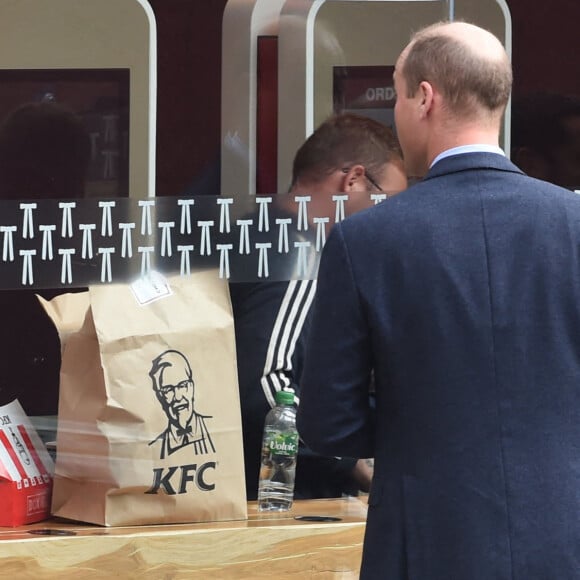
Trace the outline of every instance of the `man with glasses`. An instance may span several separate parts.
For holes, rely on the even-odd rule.
[[[238,367],[244,443],[246,482],[248,499],[256,499],[261,445],[264,418],[274,402],[274,393],[285,387],[293,387],[300,396],[299,378],[302,363],[309,310],[316,286],[314,280],[290,280],[286,282],[235,283],[230,285],[235,322]],[[369,118],[347,113],[331,117],[318,128],[299,149],[294,160],[291,194],[276,202],[285,215],[296,217],[295,195],[310,195],[309,216],[334,215],[333,194],[348,193],[351,212],[356,210],[357,197],[364,198],[367,207],[370,194],[384,191],[387,196],[405,188],[407,183],[401,153],[396,139],[389,128]],[[301,446],[297,464],[295,498],[338,497],[345,493],[353,495],[369,489],[372,472],[366,461],[349,458],[322,457]]]

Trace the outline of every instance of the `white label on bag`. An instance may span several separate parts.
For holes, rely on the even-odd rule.
[[[150,271],[131,284],[131,288],[139,305],[146,305],[157,300],[173,295],[173,293],[165,277],[157,271]]]

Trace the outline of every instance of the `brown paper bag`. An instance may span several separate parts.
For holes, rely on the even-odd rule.
[[[52,513],[57,516],[104,525],[127,525],[243,519],[247,518],[239,396],[237,381],[233,320],[227,284],[213,272],[202,272],[186,277],[164,279],[155,275],[134,285],[93,286],[88,292],[90,305],[76,314],[85,319],[79,331],[68,335],[64,344],[60,383],[57,452],[52,505]],[[70,328],[71,312],[60,312]],[[47,311],[52,317],[58,309],[52,306]]]

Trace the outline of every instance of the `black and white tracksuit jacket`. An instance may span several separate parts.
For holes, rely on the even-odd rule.
[[[309,311],[316,289],[316,280],[292,280],[288,282],[267,282],[231,283],[230,288],[235,322],[237,357],[243,431],[247,495],[248,499],[255,499],[257,495],[258,478],[263,427],[266,414],[275,405],[275,392],[289,385],[295,389],[298,405],[300,394],[298,380],[301,370],[309,321]],[[355,495],[356,489],[349,478],[356,460],[348,458],[337,459],[318,456],[302,445],[298,457],[295,491],[295,498],[338,497],[345,493]]]

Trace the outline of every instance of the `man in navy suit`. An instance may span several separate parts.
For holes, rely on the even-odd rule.
[[[503,47],[493,35],[475,26],[457,22],[434,25],[417,33],[398,59],[394,76],[397,95],[395,118],[408,172],[425,180],[370,210],[362,211],[334,227],[323,253],[304,370],[297,428],[307,444],[318,453],[375,458],[361,573],[362,579],[411,580],[570,580],[580,578],[580,198],[568,190],[528,177],[507,160],[498,146],[501,119],[511,90],[511,67]],[[374,371],[376,402],[371,402],[367,384]]]

